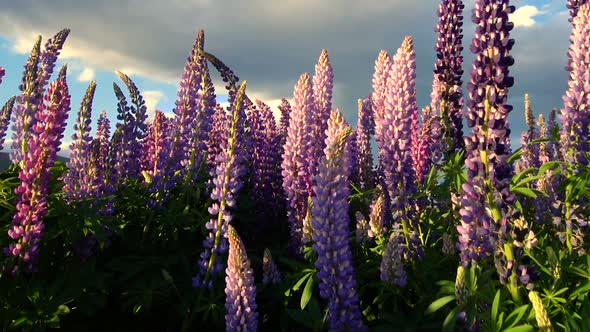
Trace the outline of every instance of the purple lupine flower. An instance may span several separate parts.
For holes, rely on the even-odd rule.
[[[573,22],[575,18],[578,14],[578,12],[581,6],[582,6],[588,2],[587,0],[568,0],[566,6],[569,10],[570,14],[570,18],[568,20],[569,22]]]
[[[412,38],[407,36],[394,57],[393,63],[387,83],[387,95],[385,99],[385,115],[379,119],[381,129],[380,160],[386,186],[392,205],[392,211],[400,211],[405,208],[402,200],[415,191],[414,174],[412,166],[411,149],[411,140],[412,124],[417,112],[415,97],[416,92],[415,85],[415,55]]]
[[[288,215],[291,233],[290,243],[293,250],[298,253],[302,250],[301,242],[303,221],[307,208],[306,203],[311,191],[311,169],[313,158],[312,154],[314,141],[313,135],[314,131],[314,103],[312,87],[309,76],[306,72],[300,78],[294,89],[293,108],[290,114],[289,126],[285,142],[281,165],[283,181],[283,187],[288,204]]]
[[[17,97],[13,96],[7,101],[0,111],[0,152],[3,148],[6,133],[10,120],[11,115],[16,98]]]
[[[435,49],[437,54],[434,72],[433,89],[431,96],[431,108],[440,114],[444,130],[444,137],[448,151],[454,151],[463,148],[462,115],[463,102],[462,89],[462,68],[463,58],[461,54],[463,49],[462,42],[463,37],[462,32],[464,4],[462,0],[443,0],[439,3],[438,12],[439,19],[435,31],[438,35]]]
[[[275,285],[281,282],[282,277],[272,257],[270,250],[267,248],[265,248],[263,258],[263,285],[271,284]]]
[[[403,236],[398,228],[398,225],[396,224],[389,238],[385,251],[384,251],[380,267],[380,277],[383,282],[401,287],[405,287],[407,283],[407,277],[402,259],[405,255],[405,248],[403,244]]]
[[[358,152],[358,169],[359,183],[361,188],[364,189],[372,188],[374,186],[375,178],[373,167],[373,158],[370,144],[370,140],[375,131],[375,124],[372,109],[370,96],[363,100],[359,99],[358,102],[358,119],[356,133],[356,141]]]
[[[116,123],[116,129],[112,139],[116,141],[116,144],[111,144],[112,149],[111,154],[112,162],[111,160],[112,174],[114,183],[119,183],[119,181],[132,176],[135,164],[138,162],[135,151],[131,151],[132,147],[131,138],[132,140],[133,124],[133,116],[130,111],[126,98],[119,86],[115,83],[113,83],[113,88],[118,101],[117,104],[117,109],[118,113],[117,118],[120,122]],[[135,156],[132,160],[131,156]]]
[[[579,5],[577,14],[573,21],[574,25],[570,39],[571,43],[568,51],[569,63],[568,68],[569,74],[568,89],[563,97],[564,103],[564,107],[561,112],[562,129],[561,136],[562,152],[565,161],[572,164],[577,163],[587,166],[588,162],[585,153],[590,151],[589,139],[590,121],[590,79],[587,74],[590,70],[590,60],[588,56],[590,52],[590,3]]]
[[[38,80],[37,84],[38,94],[41,97],[44,92],[44,88],[50,78],[61,50],[70,32],[70,29],[63,29],[45,43],[44,50],[40,55],[37,79]]]
[[[226,134],[225,128],[227,125],[227,119],[226,110],[218,104],[215,108],[215,111],[212,118],[212,126],[207,142],[207,163],[209,166],[209,170],[214,170],[215,166],[215,160],[217,156],[221,153],[221,146],[220,142],[226,141],[225,133]]]
[[[47,199],[49,180],[51,176],[50,169],[53,165],[59,148],[70,106],[70,98],[66,81],[59,80],[50,84],[39,112],[35,114],[37,121],[31,129],[31,134],[25,142],[27,146],[24,150],[23,159],[23,167],[19,172],[20,185],[15,190],[17,197],[16,212],[13,218],[13,223],[7,234],[17,243],[11,243],[5,252],[8,256],[13,256],[14,260],[6,268],[12,268],[12,273],[16,274],[24,268],[25,271],[34,271],[45,226],[43,220],[48,211],[47,206]]]
[[[287,136],[287,132],[289,125],[291,109],[291,106],[287,99],[283,98],[282,97],[281,102],[281,103],[278,107],[281,113],[280,122],[279,133],[285,137]]]
[[[1,65],[0,68],[0,84],[2,83],[2,79],[5,75],[5,70]]]
[[[243,141],[245,116],[243,97],[245,93],[246,81],[243,81],[234,101],[226,141],[221,142],[223,149],[216,159],[217,168],[211,173],[213,188],[210,195],[214,203],[208,210],[212,217],[205,225],[209,232],[203,243],[204,250],[200,256],[199,273],[193,280],[193,287],[212,287],[213,283],[212,277],[223,271],[223,263],[216,257],[227,253],[227,231],[229,224],[233,217],[230,211],[236,204],[237,193],[243,184],[241,178],[245,170],[244,160],[245,156]]]
[[[149,206],[154,208],[159,207],[166,198],[168,188],[167,183],[163,183],[166,179],[164,173],[166,170],[171,142],[170,141],[169,131],[170,121],[163,112],[156,110],[154,118],[148,130],[148,135],[145,146],[145,151],[147,156],[146,168],[143,170],[144,174],[144,179],[147,176],[150,182],[149,189],[156,197],[151,197],[148,202]]]
[[[36,120],[35,115],[39,108],[37,95],[38,91],[37,86],[38,67],[40,52],[41,36],[39,36],[31,52],[26,64],[21,85],[19,87],[21,94],[17,97],[16,104],[12,113],[12,132],[13,130],[10,158],[13,164],[18,164],[22,169],[24,166],[23,160],[27,144],[27,140],[30,135],[30,130]]]
[[[387,90],[387,83],[391,66],[391,58],[383,49],[379,54],[377,59],[375,62],[375,67],[372,82],[373,91],[371,97],[371,105],[374,121],[375,138],[379,147],[383,145],[387,142],[383,136],[382,132],[384,128],[385,112],[385,102]],[[379,159],[382,155],[380,148]]]
[[[422,110],[422,122],[420,127],[417,118],[417,113],[414,113],[413,119],[412,138],[411,152],[413,164],[413,168],[416,178],[417,183],[423,183],[426,175],[429,171],[431,162],[429,152],[432,139],[431,136],[432,123],[434,119],[431,114],[432,112],[431,108],[427,106]]]
[[[109,146],[110,136],[110,122],[108,118],[105,110],[103,110],[100,115],[97,121],[97,125],[96,134],[93,142],[95,141],[97,142],[92,144],[98,144],[98,151],[96,155],[96,163],[97,167],[101,170],[105,177],[110,170],[108,163]]]
[[[315,174],[315,169],[317,168],[317,164],[323,153],[325,139],[328,120],[332,109],[333,72],[327,50],[324,48],[321,52],[318,62],[315,66],[315,73],[313,77],[313,95],[315,102],[315,122],[314,134],[313,136],[315,140],[314,147],[315,152],[314,153],[315,159],[312,174]]]
[[[319,285],[321,297],[328,300],[330,331],[343,331],[347,330],[362,331],[367,330],[362,320],[356,288],[356,283],[349,240],[349,225],[348,206],[349,188],[348,178],[350,171],[350,147],[349,140],[353,130],[346,123],[339,110],[333,110],[329,119],[324,151],[315,180],[312,212],[313,238],[313,247],[318,255],[315,265],[318,270]]]
[[[235,229],[230,225],[228,229],[229,252],[226,271],[225,284],[226,303],[225,305],[227,312],[225,316],[226,328],[226,332],[253,332],[257,331],[258,323],[258,316],[256,300],[256,287],[254,283],[254,274],[247,256],[245,247]]]
[[[357,243],[361,243],[367,241],[369,238],[370,227],[369,223],[364,215],[359,211],[358,210],[355,214],[356,224],[356,229],[355,238]]]
[[[508,15],[514,11],[514,7],[509,5],[509,0],[478,0],[473,11],[472,19],[476,26],[476,30],[471,47],[472,52],[476,54],[471,72],[471,80],[468,86],[470,100],[466,103],[468,108],[466,115],[468,126],[473,128],[471,136],[465,138],[468,181],[463,186],[463,193],[461,199],[461,223],[457,228],[459,235],[459,249],[463,265],[474,263],[479,259],[493,254],[496,240],[505,226],[504,206],[514,199],[508,190],[508,185],[512,177],[513,169],[507,161],[510,155],[510,145],[507,115],[512,110],[512,106],[507,104],[507,93],[514,81],[509,74],[509,68],[514,62],[509,53],[514,43],[509,34],[513,27]],[[493,198],[488,201],[488,195]]]
[[[90,177],[89,172],[90,171],[89,158],[92,138],[90,134],[91,126],[90,128],[91,120],[92,104],[96,86],[96,82],[92,81],[88,87],[82,100],[78,115],[77,121],[74,127],[74,132],[70,146],[70,158],[67,164],[68,169],[63,179],[64,185],[63,189],[65,197],[69,201],[76,201],[89,198],[93,189],[92,184],[94,177]]]

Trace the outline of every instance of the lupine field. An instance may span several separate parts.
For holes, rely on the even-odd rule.
[[[560,109],[533,110],[527,95],[524,109],[513,109],[507,99],[513,82],[511,49],[519,44],[510,37],[513,26],[508,17],[515,9],[508,0],[477,0],[465,7],[462,0],[439,1],[436,52],[430,105],[419,105],[416,96],[416,58],[412,36],[400,37],[396,52],[377,51],[370,95],[358,98],[358,123],[351,125],[332,104],[334,74],[327,50],[322,50],[313,72],[302,74],[289,97],[275,111],[262,101],[249,99],[247,85],[222,61],[223,55],[208,53],[202,29],[189,53],[179,85],[173,118],[159,111],[149,121],[141,89],[122,71],[113,86],[117,101],[117,123],[110,123],[104,111],[95,123],[91,123],[96,82],[91,82],[82,100],[70,100],[67,67],[56,68],[56,61],[71,31],[66,28],[44,42],[37,38],[25,66],[19,95],[9,99],[0,111],[0,144],[11,127],[10,167],[0,172],[0,326],[3,331],[41,331],[60,328],[67,331],[404,331],[590,331],[590,250],[587,226],[590,216],[590,2],[583,0],[567,0],[572,28],[566,68],[570,76]],[[76,118],[68,162],[56,161],[68,117]],[[527,128],[519,142],[512,142],[508,116],[512,112],[524,112]],[[215,91],[211,76],[213,70],[222,77],[227,91]],[[463,31],[464,16],[475,22],[475,31]],[[229,107],[222,108],[215,93],[228,95]],[[466,52],[474,53],[473,64],[462,63]],[[0,81],[5,72],[22,68],[0,68]],[[469,73],[469,82],[461,81],[464,70]]]

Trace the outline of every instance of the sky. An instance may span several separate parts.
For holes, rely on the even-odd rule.
[[[91,79],[98,81],[92,114],[94,131],[100,110],[106,110],[113,128],[116,121],[116,101],[111,83],[124,85],[113,71],[119,70],[130,76],[142,92],[151,116],[156,108],[172,115],[178,86],[185,62],[200,27],[205,31],[205,49],[225,62],[240,78],[248,81],[247,92],[252,99],[257,98],[276,108],[282,98],[292,99],[294,85],[304,71],[312,74],[321,50],[327,48],[334,71],[334,106],[340,109],[351,124],[356,125],[357,99],[370,94],[374,63],[379,51],[383,49],[393,55],[406,35],[414,36],[417,67],[417,100],[420,108],[429,104],[435,57],[434,47],[438,0],[321,0],[249,1],[227,0],[108,0],[99,1],[70,0],[21,0],[4,2],[0,8],[0,65],[6,69],[6,75],[0,87],[0,105],[17,93],[24,65],[37,35],[43,35],[43,42],[66,26],[71,32],[61,53],[55,73],[62,64],[68,63],[68,81],[72,98],[72,106],[61,154],[66,156],[81,99]],[[524,126],[523,103],[524,93],[530,94],[534,114],[547,113],[563,106],[562,97],[567,85],[567,74],[564,69],[571,26],[564,0],[513,0],[517,10],[510,18],[516,25],[510,36],[516,40],[512,53],[516,64],[510,68],[516,83],[509,93],[509,102],[515,107],[509,118],[513,147],[518,145]],[[471,20],[472,0],[466,0],[464,33],[464,82],[468,82],[472,59],[469,49],[474,30]],[[226,101],[223,83],[218,76],[213,76],[219,103]],[[9,130],[5,146],[9,145],[12,134]]]

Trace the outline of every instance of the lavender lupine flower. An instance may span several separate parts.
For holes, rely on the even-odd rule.
[[[131,160],[131,156],[137,157],[136,151],[131,151],[132,145],[130,142],[132,138],[133,126],[133,116],[130,111],[126,98],[119,86],[115,83],[113,83],[113,88],[118,101],[117,106],[118,115],[117,116],[117,120],[122,121],[117,123],[115,132],[112,139],[114,140],[111,144],[111,160],[110,164],[112,168],[112,175],[115,183],[119,183],[121,178],[121,180],[132,176],[134,165],[138,162],[137,158]]]
[[[293,108],[290,114],[290,120],[284,147],[281,166],[283,181],[283,187],[288,204],[288,215],[291,233],[290,243],[293,250],[298,253],[302,250],[301,242],[303,221],[307,208],[306,203],[311,191],[311,173],[313,157],[314,127],[314,103],[312,87],[309,76],[306,72],[300,78],[295,88],[293,102]]]
[[[209,170],[214,170],[215,166],[215,160],[217,156],[221,153],[221,146],[220,142],[226,141],[226,133],[225,128],[227,125],[227,119],[226,110],[218,104],[215,109],[212,119],[212,126],[207,142],[207,163],[209,166]]]
[[[291,109],[291,104],[286,100],[288,99],[282,98],[281,103],[278,107],[281,113],[280,122],[279,133],[285,137],[287,136],[287,132],[289,125]]]
[[[110,122],[108,118],[105,110],[103,110],[100,115],[97,121],[97,126],[95,138],[99,143],[99,147],[98,159],[103,169],[106,169],[106,165],[108,156],[108,152],[110,135]]]
[[[332,109],[333,72],[327,50],[323,49],[321,52],[318,62],[315,66],[315,74],[313,78],[313,95],[315,102],[315,121],[314,136],[315,140],[314,147],[315,152],[314,169],[317,168],[317,164],[323,153],[324,143],[326,136],[327,123]],[[312,174],[316,174],[314,170]]]
[[[41,54],[39,60],[39,66],[37,79],[38,79],[37,85],[39,96],[41,96],[44,92],[44,88],[50,77],[53,72],[54,67],[61,50],[70,32],[70,29],[63,29],[45,43],[44,50]]]
[[[147,167],[144,171],[144,178],[146,174],[150,182],[150,190],[155,196],[148,201],[149,207],[159,207],[165,199],[166,195],[166,190],[169,189],[164,182],[166,180],[164,175],[169,157],[170,143],[169,128],[170,124],[168,119],[163,112],[156,110],[153,121],[148,131],[148,136],[146,142],[146,153],[148,157]]]
[[[407,277],[402,259],[404,255],[405,248],[402,243],[403,241],[403,235],[401,235],[397,224],[396,224],[389,238],[385,251],[384,251],[380,267],[380,277],[383,282],[401,287],[405,287],[407,283]]]
[[[241,178],[245,170],[244,159],[243,133],[245,117],[243,98],[247,81],[243,81],[234,102],[226,141],[221,142],[223,149],[216,159],[217,168],[211,173],[213,188],[210,196],[214,203],[208,210],[212,217],[205,225],[209,232],[203,243],[204,250],[200,256],[199,273],[193,280],[193,287],[212,287],[213,283],[212,277],[223,271],[223,264],[217,257],[227,252],[227,231],[229,224],[233,217],[229,209],[236,206],[237,191],[243,186]]]
[[[463,58],[461,54],[463,49],[462,42],[463,37],[462,32],[464,4],[462,0],[443,0],[439,3],[438,12],[439,19],[435,31],[438,35],[435,49],[437,54],[437,59],[435,64],[431,107],[434,111],[439,111],[444,130],[444,137],[446,141],[448,151],[454,151],[463,148],[462,115],[463,102],[462,89],[462,68]]]
[[[7,131],[11,115],[16,98],[17,97],[13,96],[7,101],[0,111],[0,152],[3,148],[6,132]]]
[[[2,82],[2,78],[3,78],[5,74],[5,70],[4,68],[0,66],[0,85]]]
[[[372,82],[373,91],[371,97],[371,105],[374,121],[375,138],[379,147],[387,144],[386,138],[384,137],[382,133],[385,126],[385,102],[387,90],[387,83],[391,66],[391,58],[383,49],[379,54],[377,59],[375,62],[375,67]],[[379,159],[381,159],[384,153],[380,148],[379,151]]]
[[[63,133],[68,112],[70,108],[70,98],[67,85],[64,79],[50,84],[40,109],[35,115],[37,121],[31,129],[31,134],[25,142],[27,146],[24,150],[23,159],[24,166],[19,173],[20,184],[15,191],[17,195],[16,213],[13,218],[13,223],[7,234],[17,243],[11,243],[4,253],[15,258],[10,265],[4,268],[12,268],[12,273],[17,274],[23,267],[25,271],[34,271],[44,228],[43,218],[47,213],[47,198],[51,167],[53,166]]]
[[[313,247],[318,255],[315,265],[318,270],[319,285],[321,297],[328,300],[330,331],[366,331],[367,329],[362,320],[356,289],[356,284],[349,241],[349,229],[348,204],[349,188],[348,178],[350,171],[350,149],[349,140],[353,130],[346,123],[339,110],[333,110],[330,115],[325,143],[324,156],[321,160],[318,173],[315,177],[312,217],[313,231]]]
[[[227,311],[225,318],[227,332],[253,332],[257,331],[258,323],[258,315],[256,301],[256,287],[254,283],[254,274],[247,256],[245,248],[239,236],[234,228],[230,225],[228,229],[229,254],[227,264],[225,281],[226,283],[225,291],[226,297],[226,302],[225,306]]]
[[[275,285],[281,282],[282,277],[272,257],[270,250],[267,248],[265,248],[263,258],[263,285],[271,284]]]
[[[553,170],[547,170],[542,178],[538,179],[535,183],[535,187],[546,194],[547,196],[543,196],[535,198],[535,222],[543,222],[547,223],[550,222],[553,216],[551,212],[551,204],[556,201],[555,190],[558,184],[553,177]],[[555,157],[550,149],[551,147],[550,142],[540,142],[538,151],[539,153],[538,158],[540,165],[553,161]],[[549,139],[547,127],[543,114],[540,114],[537,123],[539,130],[539,139]]]
[[[568,20],[569,22],[573,22],[578,13],[580,7],[587,3],[589,1],[585,0],[568,0],[566,6],[569,9],[570,13],[570,17]]]
[[[422,122],[420,127],[418,124],[417,113],[414,113],[413,120],[412,136],[411,155],[412,153],[413,168],[417,183],[423,183],[426,176],[430,168],[431,161],[429,152],[432,141],[431,134],[432,124],[434,120],[432,116],[432,112],[430,107],[425,107],[422,112]]]
[[[90,130],[92,106],[93,99],[96,87],[96,82],[92,81],[88,87],[82,100],[78,115],[77,121],[74,127],[74,132],[70,146],[70,158],[67,164],[68,169],[63,179],[64,183],[63,191],[67,200],[72,201],[82,200],[90,197],[93,190],[92,185],[94,178],[89,176],[90,167],[89,162],[89,158],[92,138],[90,134]]]
[[[373,158],[370,144],[370,140],[375,131],[375,125],[371,103],[371,98],[367,96],[364,100],[358,99],[358,119],[356,133],[356,143],[358,151],[358,168],[359,184],[362,189],[372,188],[374,186],[375,178],[373,167]]]
[[[590,140],[589,136],[590,124],[590,79],[587,74],[590,70],[590,59],[588,55],[590,52],[590,3],[586,3],[578,7],[578,11],[573,21],[574,25],[570,39],[571,43],[568,51],[569,63],[568,70],[570,73],[568,84],[568,89],[563,97],[564,103],[564,107],[561,112],[562,130],[561,135],[562,153],[566,162],[587,165],[588,163],[585,153],[590,151]]]
[[[19,87],[21,94],[17,97],[16,104],[12,113],[12,122],[13,124],[11,128],[13,132],[10,159],[14,164],[18,164],[22,168],[25,166],[23,162],[24,154],[26,152],[27,140],[30,135],[30,131],[36,120],[35,115],[39,109],[38,100],[38,90],[37,86],[38,68],[40,53],[41,36],[39,36],[31,52],[26,64],[21,85]]]
[[[461,208],[459,212],[461,216],[460,225],[456,227],[459,234],[459,242],[457,248],[460,252],[461,263],[466,266],[471,263],[475,264],[480,259],[490,256],[493,252],[495,245],[494,237],[492,236],[494,220],[486,210],[487,205],[485,201],[486,197],[481,182],[474,185],[475,181],[472,180],[462,185],[462,193],[459,204]]]

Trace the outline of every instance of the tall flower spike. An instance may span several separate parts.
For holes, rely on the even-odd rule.
[[[283,180],[283,186],[288,204],[288,215],[291,233],[290,246],[297,253],[302,250],[301,241],[303,221],[307,209],[306,202],[311,190],[311,173],[313,157],[314,111],[313,91],[309,75],[305,72],[300,78],[294,89],[293,108],[290,114],[289,126],[285,142],[281,167]]]
[[[382,132],[385,127],[385,100],[387,91],[387,82],[391,66],[391,58],[383,49],[379,54],[375,63],[374,76],[373,74],[372,85],[373,91],[371,97],[371,106],[374,120],[375,138],[379,147],[383,146],[386,142],[386,138],[384,137]],[[381,148],[379,151],[379,158],[381,159],[382,155]]]
[[[226,133],[225,128],[227,125],[227,119],[226,110],[218,104],[215,109],[212,119],[212,126],[207,142],[207,162],[209,166],[209,171],[214,170],[215,166],[215,160],[217,156],[221,153],[221,146],[220,142],[226,141]]]
[[[237,205],[237,194],[242,185],[242,176],[245,170],[244,159],[243,135],[245,115],[243,98],[245,94],[246,81],[243,81],[234,100],[226,141],[222,142],[223,149],[216,159],[217,166],[215,172],[211,174],[213,187],[210,197],[214,202],[209,211],[211,218],[205,225],[209,232],[203,243],[204,251],[200,254],[201,259],[198,274],[193,280],[193,287],[212,287],[214,276],[223,271],[223,262],[217,258],[227,252],[227,230],[233,216],[229,210]]]
[[[270,250],[267,248],[265,248],[263,256],[263,284],[267,285],[268,284],[277,284],[281,282],[282,277],[272,257]]]
[[[2,80],[5,75],[5,70],[4,68],[0,66],[0,85],[2,82]]]
[[[4,146],[5,137],[8,127],[11,115],[16,98],[17,97],[13,96],[7,101],[0,111],[0,152]]]
[[[552,332],[554,331],[550,320],[549,315],[543,303],[541,298],[538,293],[534,291],[530,291],[528,295],[530,302],[532,303],[535,314],[535,318],[537,322],[538,327],[540,332]]]
[[[532,142],[539,138],[539,131],[535,127],[535,122],[530,101],[529,95],[525,93],[525,119],[529,129],[521,135],[522,154],[520,159],[517,164],[517,170],[521,171],[531,167],[540,167],[539,156],[539,145]]]
[[[169,189],[164,181],[166,180],[164,173],[166,171],[166,167],[169,154],[170,143],[169,128],[169,121],[163,112],[156,110],[154,118],[148,132],[148,136],[146,142],[147,167],[145,171],[151,181],[150,190],[155,196],[151,198],[148,202],[151,207],[160,207],[166,197],[167,190]]]
[[[431,96],[431,108],[435,111],[439,111],[444,130],[444,136],[448,151],[454,151],[463,147],[462,116],[463,101],[462,90],[462,82],[461,78],[463,73],[462,65],[463,61],[462,50],[463,50],[462,41],[463,37],[462,32],[464,4],[462,0],[441,0],[438,9],[439,20],[435,30],[438,34],[435,50],[437,54],[434,72],[433,89]]]
[[[327,50],[323,49],[321,52],[318,62],[315,67],[315,74],[313,78],[313,94],[315,102],[315,138],[315,163],[317,164],[322,155],[328,122],[332,108],[333,73],[332,65],[331,65]]]
[[[70,32],[70,29],[63,29],[54,36],[46,41],[44,51],[40,54],[39,64],[38,75],[37,77],[38,81],[37,85],[39,96],[43,94],[45,85],[49,80],[53,71],[56,62],[62,48]]]
[[[407,283],[407,278],[402,259],[404,255],[405,248],[402,244],[403,238],[398,227],[399,225],[396,224],[393,231],[390,236],[385,250],[382,259],[380,267],[380,277],[383,282],[401,287],[405,287]]]
[[[50,169],[54,163],[64,131],[68,112],[70,108],[70,98],[67,85],[63,79],[50,84],[45,96],[45,103],[43,103],[39,112],[35,114],[37,121],[31,129],[31,134],[25,143],[27,144],[23,156],[23,166],[19,172],[20,185],[15,190],[17,197],[16,212],[13,217],[12,227],[9,228],[8,235],[17,243],[11,243],[5,251],[6,255],[14,257],[9,266],[14,274],[18,273],[23,267],[25,271],[34,271],[45,226],[43,220],[48,211],[47,206],[47,197],[49,186],[49,180],[51,176]]]
[[[315,266],[318,270],[319,285],[321,297],[328,300],[330,331],[363,331],[367,330],[362,320],[356,288],[355,274],[352,264],[352,255],[349,242],[349,224],[348,207],[349,188],[348,178],[350,171],[350,150],[349,139],[353,131],[346,123],[339,110],[333,110],[329,119],[324,154],[319,166],[319,171],[315,178],[312,215],[313,235],[313,247],[318,256]]]
[[[379,191],[378,195],[372,203],[371,205],[369,223],[370,229],[368,233],[369,237],[377,237],[383,235],[385,231],[385,215],[386,211],[385,202],[385,197],[383,191],[379,186]]]
[[[568,89],[563,97],[564,103],[564,107],[561,114],[561,119],[563,127],[561,134],[562,153],[566,161],[571,164],[576,163],[587,165],[588,163],[585,153],[590,151],[590,140],[589,136],[590,124],[590,77],[587,75],[590,70],[590,58],[588,55],[590,52],[590,2],[579,6],[576,16],[573,21],[574,25],[570,39],[571,43],[568,51],[569,63],[568,69],[570,73],[568,84]]]
[[[568,0],[567,3],[566,7],[569,9],[570,13],[570,17],[568,20],[569,22],[573,22],[578,13],[580,7],[588,2],[587,0]]]
[[[225,283],[226,304],[225,305],[227,312],[225,316],[226,328],[226,332],[253,332],[257,331],[258,323],[258,315],[256,301],[256,287],[254,283],[254,274],[247,256],[245,248],[239,236],[234,228],[230,225],[228,229],[229,254],[227,263]]]
[[[12,113],[12,122],[13,124],[11,128],[13,132],[10,159],[12,163],[17,164],[23,168],[24,166],[23,160],[28,138],[31,134],[31,129],[36,121],[35,115],[39,109],[38,91],[37,85],[38,81],[38,67],[40,52],[41,36],[39,36],[32,50],[25,66],[22,82],[18,89],[22,92],[16,99],[16,104]]]
[[[358,170],[359,184],[362,189],[372,188],[374,185],[375,177],[373,169],[373,159],[372,150],[370,144],[370,140],[375,132],[375,125],[371,103],[371,98],[367,96],[364,100],[358,99],[358,119],[356,133],[356,140],[358,155]]]
[[[281,113],[280,122],[280,126],[279,130],[280,134],[286,137],[287,136],[287,132],[289,125],[291,109],[291,106],[287,99],[283,98],[282,97],[281,102],[282,103],[278,107]]]
[[[77,121],[74,127],[74,132],[70,146],[70,158],[67,164],[68,169],[63,179],[64,183],[63,191],[66,198],[71,201],[75,201],[88,198],[92,190],[92,183],[94,178],[90,177],[88,173],[90,169],[89,158],[92,138],[90,134],[90,130],[92,106],[93,99],[96,87],[96,82],[92,81],[88,87],[82,100],[78,115]]]

